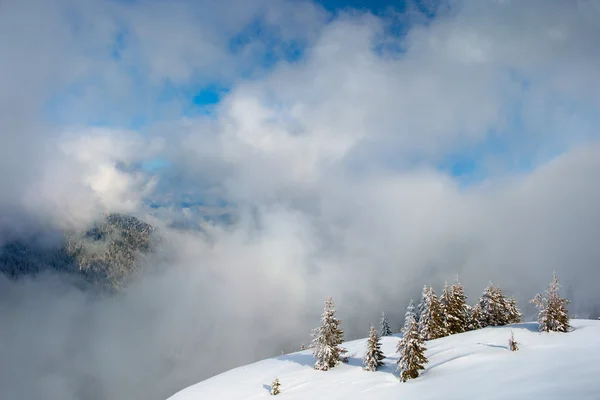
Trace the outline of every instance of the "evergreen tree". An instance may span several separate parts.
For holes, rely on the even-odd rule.
[[[509,308],[508,301],[504,295],[501,288],[496,287],[494,292],[495,300],[498,306],[497,325],[501,326],[505,325],[509,323],[511,317]]]
[[[479,325],[483,328],[489,326],[495,326],[504,325],[500,322],[503,318],[503,312],[499,298],[498,291],[490,281],[488,285],[485,289],[480,298],[478,303],[479,307]]]
[[[400,378],[404,383],[409,379],[413,379],[419,377],[419,371],[424,369],[424,366],[428,361],[425,355],[425,348],[423,338],[419,332],[418,325],[412,305],[412,300],[406,313],[404,326],[402,330],[403,335],[402,339],[398,342],[397,351],[400,355],[398,359],[398,366],[397,371],[400,372]]]
[[[496,326],[496,308],[494,293],[494,286],[491,281],[486,287],[479,299],[479,324],[483,329],[487,326]]]
[[[367,343],[367,349],[364,356],[363,361],[364,369],[367,371],[376,371],[380,367],[385,364],[381,361],[386,358],[381,349],[381,343],[376,331],[374,327],[371,327],[369,337]]]
[[[428,295],[429,289],[427,285],[424,285],[422,292],[421,302],[418,304],[416,314],[416,318],[417,322],[419,322],[423,313],[424,309],[426,306],[426,298]]]
[[[449,330],[448,321],[448,315],[450,311],[452,298],[451,288],[446,281],[440,298],[440,303],[442,310],[444,321],[445,330],[447,334],[450,334]]]
[[[311,345],[316,360],[314,368],[318,370],[326,371],[339,363],[341,354],[346,353],[346,349],[339,346],[343,343],[343,331],[340,327],[342,321],[335,316],[336,313],[332,297],[327,297],[323,314],[321,320],[321,326],[313,330],[312,336],[314,338]]]
[[[385,316],[384,312],[382,312],[381,325],[381,330],[380,335],[381,337],[388,336],[392,336],[392,331],[386,316]]]
[[[471,317],[470,307],[467,303],[467,297],[465,293],[463,285],[459,282],[457,277],[455,284],[452,286],[452,290],[454,305],[454,307],[457,312],[456,316],[459,323],[457,326],[458,332],[463,332],[468,331]]]
[[[445,285],[441,301],[443,309],[447,334],[451,335],[452,334],[465,332],[468,328],[470,323],[470,317],[466,301],[467,297],[464,292],[464,287],[459,282],[457,277],[455,284],[449,287],[447,283]]]
[[[477,304],[479,325],[483,328],[488,327],[486,326],[494,325],[495,321],[491,321],[495,313],[493,302],[493,286],[490,281],[488,285],[484,290]]]
[[[522,316],[520,311],[517,306],[515,298],[507,299],[500,288],[496,287],[490,282],[484,291],[478,302],[478,319],[480,327],[493,326],[500,326],[508,324],[520,322]]]
[[[482,327],[480,322],[481,316],[481,307],[479,303],[478,303],[471,309],[470,330],[472,330],[481,329]]]
[[[280,388],[279,390],[280,384],[278,378],[274,378],[276,379],[272,382],[270,394],[273,395],[278,395],[280,392]]]
[[[424,340],[432,340],[446,336],[446,333],[444,319],[442,308],[439,300],[435,293],[433,287],[424,288],[423,295],[421,317],[419,320],[419,331]]]
[[[561,286],[558,282],[558,280],[555,273],[553,279],[548,288],[545,292],[546,296],[542,296],[541,294],[537,294],[531,301],[539,310],[538,319],[540,331],[547,332],[551,331],[562,332],[567,332],[570,328],[568,310],[567,312],[566,306],[569,302],[568,300],[560,297],[560,290]]]
[[[407,310],[405,314],[405,325],[406,323],[406,319],[410,314],[416,321],[416,313],[413,299],[411,298],[407,307]]]
[[[517,305],[517,302],[513,295],[507,302],[507,323],[509,324],[518,323],[522,321],[522,314]]]
[[[589,319],[594,320],[596,320],[600,319],[600,308],[596,305],[594,306],[593,306],[592,310],[589,316]]]
[[[466,322],[465,331],[469,331],[473,330],[478,329],[474,323],[473,322],[473,309],[470,305],[466,304],[465,303],[466,315]]]

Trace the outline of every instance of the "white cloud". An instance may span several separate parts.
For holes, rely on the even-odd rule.
[[[173,165],[158,182],[160,190],[205,193],[233,204],[241,221],[229,227],[207,225],[205,234],[175,231],[156,221],[170,237],[169,248],[127,292],[113,299],[94,299],[92,306],[77,294],[41,279],[20,286],[1,282],[15,309],[3,310],[10,323],[0,325],[1,358],[12,357],[15,371],[32,371],[22,377],[0,373],[0,388],[15,397],[32,398],[42,392],[61,399],[77,398],[80,386],[94,387],[108,398],[164,396],[204,376],[304,341],[326,294],[334,294],[350,335],[361,334],[383,306],[393,319],[402,315],[409,296],[416,296],[425,282],[437,285],[459,273],[472,297],[491,279],[523,299],[544,287],[552,270],[575,289],[577,308],[596,301],[599,193],[594,184],[600,169],[600,150],[596,141],[600,60],[595,49],[598,10],[592,2],[488,2],[466,1],[427,26],[415,26],[401,42],[404,54],[378,54],[375,48],[388,27],[384,20],[365,14],[344,14],[325,25],[323,10],[307,2],[253,2],[229,3],[155,2],[144,8],[137,3],[62,3],[77,10],[75,21],[53,8],[46,19],[33,15],[40,24],[39,38],[29,29],[24,40],[31,50],[0,40],[12,63],[0,65],[0,80],[8,90],[0,94],[0,141],[0,167],[11,172],[0,177],[1,203],[22,206],[54,221],[82,221],[102,210],[145,211],[140,202],[154,187],[150,176],[120,168],[118,163],[133,164],[154,156],[167,158]],[[35,116],[56,87],[79,82],[87,96],[75,97],[74,113],[126,117],[140,111],[160,114],[171,105],[154,103],[162,81],[193,82],[217,78],[228,80],[234,87],[210,117],[182,120],[168,118],[144,134],[112,129],[41,130]],[[304,40],[309,45],[303,59],[242,80],[238,74],[263,55],[266,44],[258,40],[235,56],[226,51],[228,40],[259,14],[286,40]],[[497,165],[494,176],[466,189],[456,179],[435,169],[441,158],[486,143],[494,130],[502,147],[494,157],[482,155],[481,165]],[[130,36],[120,62],[109,56],[116,34],[124,26]],[[41,365],[60,365],[58,372],[31,368],[26,353],[32,348]],[[244,331],[234,349],[223,349],[222,336]],[[21,20],[26,10],[19,2],[6,3],[12,19]],[[52,340],[70,350],[68,362],[44,340]],[[511,164],[530,159],[533,169],[515,174]],[[86,29],[71,32],[63,22],[84,21]],[[48,48],[44,64],[31,55]],[[213,361],[218,354],[235,354],[235,358]],[[142,81],[142,90],[136,91],[135,79]],[[74,340],[64,332],[78,332]]]
[[[23,200],[24,205],[32,214],[49,218],[53,223],[65,228],[80,227],[90,223],[104,213],[113,212],[134,213],[141,208],[143,199],[152,192],[157,180],[143,172],[130,169],[145,159],[151,158],[162,147],[160,140],[148,141],[136,133],[126,131],[94,128],[88,129],[84,128],[65,133],[57,137],[57,145],[48,146],[44,155],[49,153],[44,170],[39,179],[31,182]]]

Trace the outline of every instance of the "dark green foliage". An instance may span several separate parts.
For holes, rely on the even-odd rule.
[[[4,244],[0,249],[0,271],[7,276],[11,278],[17,278],[24,275],[36,274],[48,269],[53,269],[61,271],[76,271],[76,260],[62,247],[52,247],[32,245],[21,238]]]

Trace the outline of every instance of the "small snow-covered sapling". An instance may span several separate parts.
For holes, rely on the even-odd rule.
[[[276,379],[272,382],[270,394],[273,395],[278,395],[280,392],[280,388],[279,390],[280,384],[279,380],[278,378],[274,378]]]
[[[509,339],[508,344],[509,350],[514,351],[518,350],[519,348],[519,344],[515,339],[513,334],[511,330],[511,335]]]

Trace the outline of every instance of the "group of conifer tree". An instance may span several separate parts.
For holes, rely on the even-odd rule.
[[[505,297],[501,289],[496,287],[491,283],[487,286],[478,302],[472,308],[467,302],[467,297],[463,286],[458,280],[452,285],[445,284],[442,294],[439,298],[432,287],[424,286],[422,294],[422,298],[415,312],[412,299],[406,313],[402,336],[397,346],[398,360],[398,371],[403,382],[417,377],[428,361],[425,355],[425,341],[431,340],[488,326],[497,326],[520,322],[521,314],[513,296],[509,299]],[[382,319],[382,334],[389,334],[389,330],[384,327],[389,325],[384,315]]]
[[[464,288],[458,280],[452,285],[446,284],[439,298],[432,287],[424,286],[422,294],[422,299],[416,310],[411,300],[406,312],[402,335],[397,346],[399,379],[404,382],[417,377],[428,361],[425,355],[425,342],[431,340],[454,334],[492,326],[499,326],[521,322],[522,316],[514,297],[507,298],[499,287],[495,286],[490,282],[476,304],[472,307],[467,304]],[[332,297],[327,297],[320,327],[313,330],[311,347],[316,360],[314,368],[325,372],[340,362],[347,362],[346,349],[341,346],[344,340],[341,320],[337,318]],[[539,309],[538,319],[540,331],[550,331],[565,332],[569,331],[569,317],[566,308],[567,300],[560,297],[560,286],[555,275],[544,296],[538,294],[532,301]],[[371,326],[363,361],[365,371],[375,371],[384,364],[385,356],[381,349],[381,337],[393,335],[387,318],[382,314],[380,334]]]

